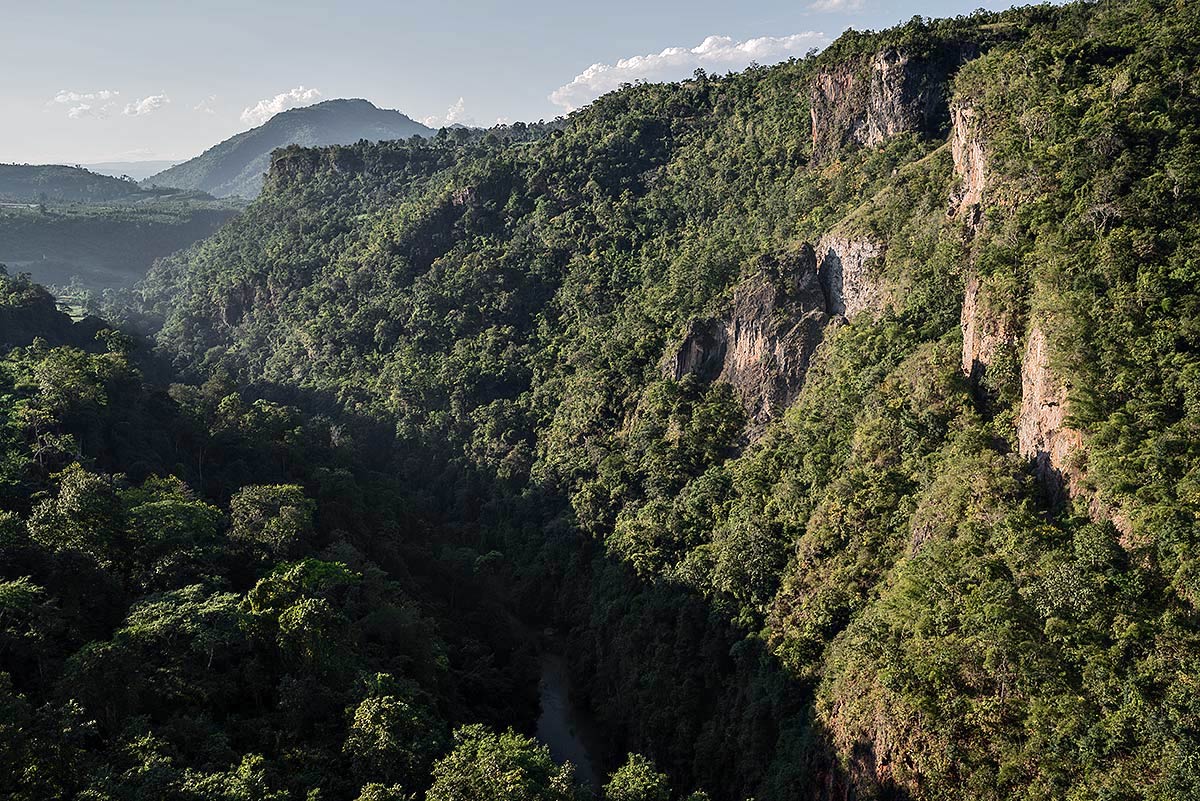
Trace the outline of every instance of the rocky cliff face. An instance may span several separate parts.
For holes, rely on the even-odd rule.
[[[942,135],[949,120],[946,84],[961,64],[977,55],[977,49],[967,46],[955,46],[921,57],[914,57],[901,50],[889,48],[864,61],[844,63],[817,75],[810,91],[814,162],[829,161],[839,149],[851,144],[874,146],[897,134],[914,133],[929,136]]]
[[[819,240],[816,250],[818,278],[827,298],[829,315],[841,315],[850,320],[862,311],[877,312],[884,304],[884,294],[881,284],[873,274],[873,263],[883,252],[882,244],[874,240],[837,235],[827,235]]]
[[[960,185],[952,192],[950,200],[950,216],[966,220],[974,229],[980,218],[980,206],[986,181],[987,161],[979,120],[973,109],[967,106],[956,104],[951,113],[952,124],[951,149],[955,170]]]
[[[1068,388],[1052,373],[1049,362],[1049,349],[1043,329],[1036,323],[1031,329],[1025,349],[1021,372],[1022,396],[1018,425],[1018,444],[1021,455],[1033,461],[1039,478],[1055,500],[1060,501],[1077,491],[1080,472],[1073,458],[1082,446],[1082,434],[1066,425],[1068,410]]]
[[[781,413],[799,392],[811,358],[829,319],[825,294],[818,281],[816,253],[806,244],[799,252],[762,263],[756,273],[742,281],[735,290],[729,312],[721,318],[692,321],[681,343],[668,353],[663,372],[676,381],[691,373],[704,380],[724,380],[733,385],[746,407],[752,430]]]
[[[345,148],[332,147],[315,149],[292,146],[273,152],[269,169],[265,176],[263,190],[270,192],[278,192],[290,186],[312,182],[317,174],[323,171],[331,171],[336,173],[361,171],[363,167],[360,160],[352,150]]]
[[[983,380],[989,366],[993,365],[1003,350],[1015,346],[1017,325],[1012,316],[992,308],[988,301],[988,291],[978,276],[972,275],[967,281],[960,320],[963,340],[962,369],[975,385],[979,385]]]

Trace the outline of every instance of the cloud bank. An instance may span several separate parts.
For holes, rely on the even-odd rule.
[[[50,105],[67,106],[67,116],[72,119],[79,119],[85,117],[104,117],[113,109],[120,92],[115,90],[102,90],[91,92],[78,92],[64,89],[59,91],[52,100]]]
[[[816,0],[807,6],[810,11],[824,12],[852,12],[861,10],[864,4],[864,0]]]
[[[428,127],[437,129],[458,124],[470,126],[474,124],[474,119],[465,112],[465,98],[461,97],[449,107],[444,115],[432,115],[421,118],[421,122]]]
[[[244,109],[241,114],[241,120],[253,126],[261,125],[275,115],[292,108],[312,103],[322,96],[322,92],[314,88],[306,88],[301,85],[286,92],[277,95],[272,98],[261,100],[255,105]]]
[[[829,40],[823,33],[810,31],[781,37],[762,37],[740,41],[724,36],[709,36],[697,47],[670,47],[656,54],[639,55],[621,59],[614,64],[595,63],[570,82],[554,90],[548,97],[551,101],[569,112],[620,86],[640,80],[653,81],[678,80],[687,77],[698,68],[720,72],[745,68],[752,62],[769,64],[804,55],[809,49],[827,44]]]
[[[123,114],[127,116],[143,116],[154,112],[166,106],[171,102],[168,96],[164,94],[159,94],[146,97],[135,101],[126,105],[124,109]]]

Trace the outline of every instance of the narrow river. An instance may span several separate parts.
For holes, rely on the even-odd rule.
[[[536,737],[549,747],[552,756],[559,764],[569,760],[575,767],[577,779],[595,788],[600,787],[599,763],[599,739],[593,722],[583,709],[576,707],[572,702],[570,677],[565,657],[557,640],[547,638],[541,658],[541,675],[539,683],[540,712],[536,729]]]

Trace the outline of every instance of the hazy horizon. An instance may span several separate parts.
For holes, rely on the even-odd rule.
[[[360,97],[435,127],[455,123],[488,126],[504,121],[551,119],[585,104],[627,80],[679,80],[700,67],[717,73],[781,61],[826,45],[847,28],[880,29],[912,16],[911,4],[868,0],[815,0],[794,4],[771,0],[740,7],[703,0],[649,4],[618,0],[601,7],[568,7],[542,0],[513,4],[476,0],[434,7],[427,4],[364,2],[351,14],[322,2],[266,2],[244,9],[229,3],[131,2],[100,4],[51,0],[36,6],[10,4],[0,42],[0,101],[5,119],[20,122],[0,130],[0,162],[92,164],[112,162],[183,161],[285,109],[330,99]],[[970,0],[935,0],[921,10],[928,16],[951,16],[1013,3]]]

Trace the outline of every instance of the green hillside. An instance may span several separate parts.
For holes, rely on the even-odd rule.
[[[144,190],[134,182],[99,174],[82,168],[58,165],[32,165],[0,164],[0,203],[10,204],[134,202],[176,193]]]
[[[238,211],[230,203],[199,200],[169,200],[138,204],[74,204],[0,208],[0,261],[17,271],[28,272],[40,283],[61,287],[71,285],[97,293],[109,288],[130,287],[144,277],[155,259],[169,255],[212,234]]]
[[[217,201],[204,193],[166,189],[144,189],[131,181],[105,176],[79,168],[53,165],[39,166],[0,164],[0,261],[16,271],[28,272],[39,283],[60,286],[71,284],[97,293],[107,288],[128,287],[142,279],[155,259],[168,255],[210,235],[239,209],[230,201]]]
[[[152,343],[110,332],[18,346],[0,364],[4,459],[0,460],[0,722],[0,789],[16,798],[727,801],[791,799],[1191,799],[1200,795],[1200,445],[1200,50],[1200,5],[1180,0],[1037,6],[845,35],[819,55],[738,73],[623,87],[560,124],[276,152],[259,198],[212,236],[154,265],[129,316],[150,323]],[[574,696],[600,734],[590,756],[602,786],[587,787],[534,741],[539,665],[551,647],[565,660]],[[26,340],[47,299],[21,278],[3,278],[0,305]]]

